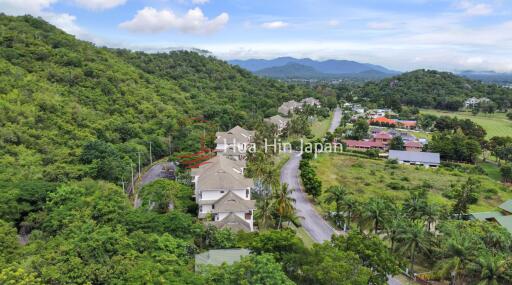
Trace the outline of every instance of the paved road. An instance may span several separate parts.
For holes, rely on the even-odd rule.
[[[332,121],[331,122],[329,129],[329,132],[334,133],[334,132],[339,125],[340,125],[342,117],[342,112],[341,108],[337,107],[334,112]]]
[[[336,233],[334,229],[319,215],[307,198],[307,197],[300,185],[299,180],[298,171],[299,163],[302,157],[297,153],[292,153],[291,157],[281,170],[281,182],[288,184],[290,188],[295,190],[291,196],[296,200],[295,205],[298,214],[301,218],[302,224],[303,227],[316,242],[322,242],[331,239],[331,236]]]
[[[165,168],[170,169],[174,169],[175,167],[173,163],[171,162],[164,162],[156,164],[143,174],[140,182],[138,186],[141,187],[154,181],[160,178],[162,178],[166,177],[166,173],[164,170]]]

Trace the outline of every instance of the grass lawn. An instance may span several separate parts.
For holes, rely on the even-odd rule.
[[[479,175],[469,174],[458,171],[441,168],[437,169],[429,169],[405,165],[387,165],[384,160],[374,160],[340,154],[321,154],[317,159],[312,161],[312,165],[316,170],[317,174],[321,181],[324,190],[333,185],[342,185],[364,201],[375,196],[387,196],[395,201],[400,202],[407,198],[409,190],[424,184],[430,185],[430,192],[429,199],[434,202],[448,206],[452,203],[441,194],[454,186],[464,183],[470,175],[478,178],[482,183],[482,190],[478,203],[471,206],[470,212],[494,210],[501,203],[512,198],[512,189],[485,175]],[[330,206],[324,205],[325,193],[319,199],[322,209],[331,211]],[[496,171],[489,167],[485,171]]]
[[[315,137],[315,138],[319,138],[324,137],[327,132],[328,132],[333,116],[333,112],[331,112],[329,117],[321,120],[315,119],[315,121],[313,122],[311,127],[312,133]]]
[[[427,109],[422,109],[421,113],[434,115],[441,116],[443,115],[448,116],[455,116],[462,119],[469,119],[482,126],[487,132],[487,138],[490,138],[494,136],[512,136],[512,121],[508,120],[505,113],[497,113],[489,115],[485,114],[472,115],[471,112],[455,112],[443,111]]]

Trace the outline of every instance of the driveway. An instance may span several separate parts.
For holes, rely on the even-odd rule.
[[[314,208],[311,202],[308,200],[306,195],[301,187],[298,167],[302,156],[298,153],[294,152],[288,161],[281,170],[281,183],[287,183],[291,189],[296,190],[292,193],[292,197],[296,200],[295,205],[298,217],[301,217],[302,226],[316,242],[320,243],[327,240],[330,240],[332,235],[336,233],[336,232],[318,213]]]
[[[329,132],[334,133],[334,132],[339,125],[340,125],[342,117],[342,112],[341,108],[337,107],[334,112],[332,120],[329,128]]]

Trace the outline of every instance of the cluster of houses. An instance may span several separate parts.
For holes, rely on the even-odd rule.
[[[468,109],[474,108],[475,107],[482,103],[486,103],[491,102],[491,100],[485,97],[480,98],[472,97],[471,97],[464,102],[464,107]]]
[[[372,135],[371,139],[363,140],[344,140],[347,150],[365,151],[373,149],[383,152],[387,151],[389,149],[389,145],[392,139],[397,136],[400,136],[404,142],[405,151],[390,150],[387,155],[389,159],[395,160],[402,164],[418,165],[428,167],[436,167],[440,165],[440,154],[438,153],[423,152],[423,147],[426,142],[426,139],[418,139],[414,136],[403,132],[395,131],[397,130],[384,131],[376,129],[372,131]]]
[[[216,149],[217,155],[201,164],[196,168],[192,169],[191,173],[195,189],[194,193],[196,202],[199,206],[198,217],[206,222],[211,224],[221,229],[230,229],[236,232],[241,231],[249,232],[254,230],[253,223],[253,219],[255,207],[255,200],[251,200],[251,190],[254,186],[253,180],[244,176],[244,170],[246,166],[245,154],[253,140],[255,133],[237,126],[226,132],[216,132]]]
[[[500,211],[483,212],[471,213],[469,219],[474,220],[486,221],[496,223],[502,226],[512,234],[512,200],[508,200],[499,206]]]
[[[288,101],[283,103],[278,109],[278,114],[274,116],[264,119],[265,123],[276,125],[278,132],[280,132],[287,127],[288,123],[290,120],[289,116],[296,112],[297,110],[301,110],[305,105],[316,106],[318,107],[322,105],[319,100],[311,97],[308,97],[298,102],[294,100]]]
[[[401,132],[396,130],[392,130],[386,131],[378,129],[372,130],[371,139],[361,140],[346,140],[344,141],[348,149],[355,150],[361,150],[376,149],[382,151],[388,150],[391,140],[395,137],[400,136],[404,142],[405,150],[413,152],[421,152],[426,141],[425,139],[417,139],[416,137],[405,132]]]

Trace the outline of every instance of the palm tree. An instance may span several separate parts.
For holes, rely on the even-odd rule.
[[[387,215],[391,205],[388,201],[380,198],[375,198],[371,197],[368,201],[363,210],[363,220],[372,224],[373,231],[376,235],[379,227],[385,223]]]
[[[335,218],[336,226],[340,226],[340,219],[342,204],[344,200],[345,200],[347,195],[347,191],[344,187],[340,186],[332,186],[327,189],[327,195],[325,199],[325,202],[329,204],[334,203],[335,205]]]
[[[502,255],[493,255],[488,253],[480,257],[476,262],[475,268],[479,275],[479,281],[478,285],[491,285],[508,284],[512,281],[512,277],[509,273],[512,268],[512,261],[510,257],[507,259]]]
[[[432,226],[438,218],[440,214],[440,209],[438,205],[431,203],[427,203],[423,211],[423,216],[427,224],[427,231],[431,231]],[[434,229],[435,231],[435,226]]]
[[[284,183],[277,191],[275,191],[273,195],[272,206],[276,211],[279,217],[278,228],[280,230],[282,223],[282,218],[288,216],[288,217],[292,216],[295,210],[294,203],[295,203],[295,199],[291,197],[291,193],[295,190],[288,188],[288,184]]]
[[[262,229],[270,228],[274,226],[275,226],[274,216],[275,210],[272,206],[272,204],[270,200],[266,199],[262,199],[257,208],[257,210],[255,214],[255,217],[258,222],[258,226]]]
[[[387,234],[385,238],[391,241],[390,247],[391,251],[395,252],[396,242],[406,226],[406,218],[405,220],[404,215],[401,211],[397,211],[392,213],[387,224],[386,225],[386,230]]]
[[[443,248],[443,252],[446,257],[436,264],[436,273],[442,277],[450,277],[453,285],[459,280],[463,280],[467,272],[468,265],[470,264],[474,254],[473,240],[462,235],[455,235],[446,241],[446,244]]]
[[[410,273],[413,274],[414,272],[414,264],[416,260],[416,255],[418,251],[427,252],[430,248],[430,237],[429,232],[425,231],[423,223],[419,222],[411,222],[410,224],[404,227],[402,232],[397,236],[398,240],[402,242],[401,247],[402,245],[401,252],[409,254],[410,262]]]
[[[353,220],[354,216],[357,216],[358,209],[360,209],[360,204],[353,196],[349,195],[347,195],[343,200],[341,204],[341,210],[345,213],[344,226],[344,231],[346,232],[350,227],[351,221]]]
[[[411,191],[410,195],[403,205],[403,211],[410,219],[415,220],[421,219],[424,215],[424,211],[427,205],[427,192],[424,190],[419,190],[417,191]]]

